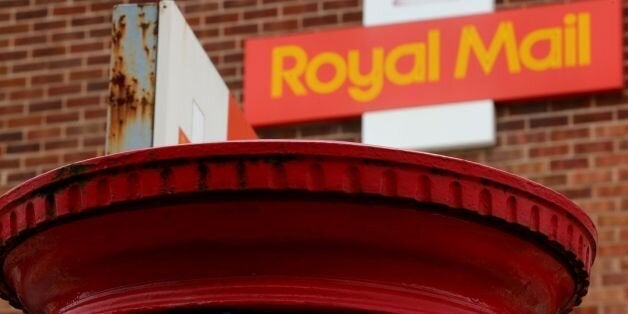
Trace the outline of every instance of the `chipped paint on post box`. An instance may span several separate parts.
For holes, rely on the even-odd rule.
[[[106,152],[111,153],[143,148],[152,147],[155,95],[156,67],[157,54],[158,10],[157,4],[141,5],[117,5],[113,10],[112,53],[110,67],[109,97],[107,141]]]

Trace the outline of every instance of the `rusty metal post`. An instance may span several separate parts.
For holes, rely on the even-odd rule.
[[[109,101],[106,152],[107,154],[136,149],[152,147],[153,138],[153,126],[155,107],[155,93],[158,21],[158,4],[152,4],[142,5],[134,4],[117,5],[113,10],[112,53],[110,67]]]

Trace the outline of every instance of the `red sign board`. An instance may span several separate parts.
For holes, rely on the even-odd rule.
[[[621,0],[595,0],[504,11],[497,13],[375,27],[360,27],[280,37],[254,39],[246,41],[245,82],[245,112],[249,121],[257,126],[356,116],[367,111],[481,99],[508,100],[621,88],[623,84],[622,71],[622,29]]]

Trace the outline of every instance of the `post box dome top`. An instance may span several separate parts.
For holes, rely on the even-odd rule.
[[[0,236],[3,260],[9,251],[33,234],[92,212],[102,212],[112,205],[167,195],[173,197],[208,191],[284,191],[351,194],[421,203],[435,204],[434,210],[445,215],[463,217],[520,235],[540,245],[563,262],[573,275],[576,286],[572,306],[579,303],[580,299],[586,292],[589,274],[596,250],[596,231],[591,220],[579,207],[562,195],[531,181],[490,167],[459,159],[432,154],[337,142],[299,141],[244,141],[173,146],[134,151],[89,159],[53,170],[30,180],[0,196]],[[15,295],[3,277],[2,294],[16,303]]]

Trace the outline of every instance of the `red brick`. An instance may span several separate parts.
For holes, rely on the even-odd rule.
[[[26,6],[29,4],[29,0],[2,0],[4,1],[0,1],[0,8],[12,8],[17,7]]]
[[[506,141],[507,145],[514,145],[530,143],[541,143],[547,141],[547,134],[544,132],[517,132],[517,133],[507,136]]]
[[[38,151],[40,147],[38,143],[21,143],[17,144],[11,144],[7,145],[6,149],[6,153],[8,154],[25,153],[30,152],[34,152]]]
[[[40,9],[29,10],[23,11],[18,11],[15,16],[16,20],[32,19],[46,17],[48,14],[48,9],[46,8],[42,8]]]
[[[64,113],[59,113],[48,115],[45,120],[47,124],[60,123],[73,121],[77,121],[79,119],[79,115],[78,112],[62,112]]]
[[[14,87],[24,87],[26,84],[26,78],[22,77],[17,77],[19,78],[5,79],[0,79],[0,88],[4,89]]]
[[[628,225],[628,213],[615,213],[617,214],[607,215],[600,215],[598,221],[598,225],[602,227],[609,226]]]
[[[228,27],[227,26],[224,30],[224,34],[227,35],[237,35],[250,34],[254,34],[258,32],[258,28],[257,24],[250,24],[248,25],[240,25]]]
[[[27,137],[29,139],[38,139],[53,138],[60,137],[61,133],[61,128],[59,127],[48,127],[50,128],[37,129],[29,131],[28,130]]]
[[[184,12],[189,13],[196,13],[208,11],[216,11],[219,7],[218,3],[213,2],[205,3],[187,2],[189,3],[185,3],[183,8]]]
[[[318,10],[318,4],[316,3],[300,3],[298,4],[292,5],[288,5],[283,8],[282,12],[284,15],[299,14],[315,12]]]
[[[110,27],[106,27],[104,28],[94,29],[89,31],[89,37],[92,38],[110,38],[111,36],[111,29]]]
[[[72,30],[74,31],[60,33],[56,33],[52,34],[52,39],[54,42],[65,41],[76,40],[85,38],[85,32],[83,31],[76,31]]]
[[[263,24],[263,30],[267,32],[280,31],[290,31],[298,29],[298,21],[296,20],[286,20],[284,21],[272,22],[268,22]]]
[[[100,108],[96,109],[86,110],[84,113],[84,117],[86,120],[91,119],[106,118],[107,114],[107,109],[105,108]]]
[[[606,111],[608,112],[588,113],[582,114],[578,114],[574,116],[574,123],[587,123],[612,120],[613,118],[613,113],[610,111]]]
[[[596,195],[600,196],[601,197],[620,197],[628,195],[628,184],[620,185],[622,184],[615,184],[617,185],[602,186],[598,186],[596,189]]]
[[[40,115],[29,115],[29,116],[14,118],[8,120],[8,126],[13,128],[18,127],[25,127],[36,126],[42,124],[44,118]]]
[[[64,28],[66,27],[67,23],[65,20],[57,20],[53,21],[39,22],[34,24],[34,30],[37,31],[44,31],[57,29]]]
[[[519,102],[519,103],[508,104],[508,109],[509,115],[526,115],[538,113],[544,113],[548,111],[549,107],[549,103],[545,102],[537,102],[529,103],[527,102],[523,103]]]
[[[324,16],[308,17],[303,19],[303,26],[306,27],[311,27],[329,25],[335,24],[339,21],[337,15],[326,15]]]
[[[208,43],[203,44],[203,48],[207,51],[211,52],[212,51],[219,50],[223,50],[234,49],[236,46],[236,42],[232,40],[228,40],[230,41],[224,41]]]
[[[612,152],[613,150],[613,143],[610,141],[604,141],[600,142],[598,141],[596,142],[592,142],[576,144],[574,147],[575,151],[575,153],[582,153],[584,154],[600,152]]]
[[[87,7],[83,5],[74,5],[76,6],[72,6],[56,7],[54,8],[53,13],[55,15],[77,15],[82,13],[86,13]]]
[[[576,169],[587,168],[588,166],[588,160],[585,158],[572,158],[574,159],[569,159],[555,160],[551,161],[550,165],[552,170],[565,170]]]
[[[585,171],[579,170],[581,171],[574,171],[569,174],[569,180],[570,184],[575,185],[589,185],[595,183],[606,183],[612,180],[612,172],[607,170],[583,170]]]
[[[82,96],[84,97],[69,98],[66,103],[69,108],[77,107],[90,106],[97,105],[101,103],[100,98],[99,96]]]
[[[10,131],[6,132],[0,132],[0,143],[7,143],[13,141],[19,141],[23,139],[23,135],[22,132],[18,131]]]
[[[49,141],[44,143],[44,150],[48,151],[50,150],[69,149],[73,149],[78,147],[78,139],[71,139],[69,140],[57,140]]]
[[[90,7],[90,11],[97,12],[103,11],[108,12],[112,11],[114,5],[118,4],[122,1],[118,0],[110,0],[108,1],[91,3]]]
[[[559,146],[539,147],[534,147],[530,148],[529,152],[529,156],[533,158],[536,157],[541,157],[556,156],[565,155],[569,153],[569,146],[567,145],[557,145]]]
[[[329,1],[325,1],[323,4],[323,9],[325,10],[329,10],[345,8],[357,8],[359,4],[357,0],[333,0]]]
[[[10,98],[11,100],[15,100],[28,99],[28,98],[33,99],[41,98],[43,95],[43,89],[26,89],[28,90],[23,90],[12,92],[10,94]]]
[[[14,104],[16,105],[4,105],[0,106],[0,117],[4,117],[9,115],[12,114],[16,114],[21,113],[25,110],[23,105],[18,105]]]
[[[524,155],[524,150],[521,148],[511,148],[507,149],[501,148],[497,148],[487,152],[486,156],[486,160],[491,163],[496,162],[500,162],[518,160],[523,159]]]
[[[217,28],[211,28],[209,29],[203,29],[197,30],[195,31],[195,35],[201,40],[204,38],[213,38],[219,35],[219,29]]]
[[[21,183],[33,177],[37,174],[35,171],[21,171],[19,172],[9,173],[7,177],[7,182],[10,183],[16,184],[17,183]]]
[[[90,25],[99,24],[105,22],[105,16],[91,16],[89,17],[73,18],[71,21],[71,25],[76,27],[77,26],[86,26]]]
[[[48,47],[46,48],[42,48],[33,50],[33,56],[36,57],[45,57],[65,54],[66,50],[65,47]]]
[[[36,75],[31,77],[31,84],[34,85],[38,85],[45,84],[62,82],[63,80],[63,74],[58,73],[56,74],[48,74]]]
[[[104,146],[106,141],[104,136],[98,136],[100,137],[85,138],[83,141],[83,146],[88,147],[97,146],[95,147],[100,147]]]
[[[13,34],[22,33],[29,31],[30,28],[28,24],[17,24],[13,25],[5,26],[0,26],[0,35],[9,35]]]
[[[20,162],[18,159],[8,159],[2,158],[4,159],[0,159],[0,169],[15,169],[19,168]]]
[[[25,159],[25,166],[28,167],[33,167],[45,165],[56,165],[60,163],[60,156],[47,154],[48,155],[44,156],[30,157]]]
[[[626,100],[620,91],[619,93],[618,93],[615,92],[611,93],[596,95],[595,97],[597,106],[612,106],[626,102]]]
[[[563,126],[568,124],[568,117],[564,116],[557,116],[553,117],[545,117],[535,118],[530,120],[530,127],[532,128],[551,127],[559,126]]]
[[[17,64],[13,66],[13,72],[17,73],[35,71],[41,70],[47,66],[47,63],[43,62],[33,62],[31,63]],[[0,60],[3,59],[1,58],[2,54],[2,53],[0,53]]]
[[[558,141],[576,139],[588,138],[590,136],[590,132],[588,128],[572,128],[574,129],[562,130],[556,130],[551,132],[550,137],[552,141]]]
[[[109,81],[107,80],[102,80],[98,81],[93,81],[88,83],[87,86],[87,91],[91,92],[94,91],[103,91],[107,90],[109,85]]]
[[[240,52],[236,53],[234,53],[225,55],[223,59],[224,63],[242,63],[243,61],[243,54]]]
[[[70,85],[66,85],[56,86],[48,88],[48,94],[49,96],[53,96],[69,94],[77,93],[81,91],[81,85],[79,84],[74,84]]]
[[[592,195],[592,191],[590,187],[583,187],[581,188],[559,189],[557,189],[558,192],[562,194],[571,199],[577,199],[590,198]]]
[[[342,14],[342,21],[348,23],[361,23],[362,21],[362,13],[360,12],[349,12]]]
[[[67,153],[63,155],[62,162],[64,163],[68,163],[80,161],[98,156],[98,152],[94,150],[94,151],[77,152],[73,153]]]
[[[61,100],[50,100],[48,101],[34,102],[30,104],[29,105],[29,112],[53,111],[60,110],[62,106]]]
[[[563,174],[559,174],[557,175],[551,175],[535,177],[531,177],[530,179],[543,185],[551,187],[561,186],[567,184],[567,175]]]
[[[0,61],[3,62],[7,61],[23,59],[27,57],[27,52],[25,51],[13,51],[1,52],[0,50]]]
[[[599,167],[604,167],[624,165],[628,165],[628,153],[625,153],[621,154],[614,154],[597,156],[595,159],[595,165]]]
[[[109,55],[92,55],[88,57],[87,62],[88,65],[100,65],[109,64],[110,62],[111,56]]]
[[[244,18],[247,19],[259,19],[263,18],[276,17],[278,14],[278,9],[276,8],[270,8],[266,9],[263,9],[255,10],[244,12]]]
[[[233,8],[248,7],[256,6],[258,2],[257,0],[227,0],[223,2],[223,7],[227,9],[229,8]]]
[[[239,17],[239,13],[228,13],[224,14],[219,14],[205,17],[205,23],[208,24],[214,24],[237,21]]]
[[[87,134],[100,133],[105,131],[105,128],[106,124],[104,123],[92,123],[90,124],[85,123],[75,126],[68,126],[65,131],[66,135],[74,135]]]
[[[85,70],[75,71],[70,73],[70,81],[79,81],[89,79],[95,79],[104,77],[103,72],[101,69],[93,69],[91,70]]]
[[[614,137],[612,138],[620,137],[624,136],[628,134],[628,123],[626,124],[602,126],[600,126],[595,128],[595,132],[596,136],[601,137]]]
[[[94,51],[101,50],[103,49],[103,43],[101,42],[93,42],[95,43],[80,44],[72,45],[70,48],[70,52],[73,53],[78,53]]]
[[[38,44],[43,44],[47,43],[47,36],[45,35],[30,35],[32,36],[19,37],[14,39],[14,45],[17,46],[29,45]]]
[[[56,69],[61,68],[66,69],[74,67],[77,67],[81,65],[81,59],[77,58],[72,58],[70,59],[66,59],[62,60],[52,61],[48,63],[48,67],[52,69]]]
[[[592,102],[591,98],[587,97],[581,97],[579,98],[572,98],[560,100],[553,100],[551,103],[551,111],[564,111],[569,110],[584,109],[592,107]]]

